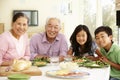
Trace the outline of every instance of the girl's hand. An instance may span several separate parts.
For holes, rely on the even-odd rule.
[[[89,60],[95,61],[99,60],[98,57],[90,56],[86,56],[86,58],[91,59]]]

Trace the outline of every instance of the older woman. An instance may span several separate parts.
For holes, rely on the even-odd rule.
[[[24,59],[29,60],[30,56],[30,52],[29,47],[28,38],[26,33],[28,26],[28,22],[29,22],[28,18],[25,14],[21,13],[16,13],[13,17],[12,22],[11,26],[12,24],[12,26],[10,30],[11,31],[7,31],[1,34],[0,37],[0,45],[1,43],[0,50],[0,65],[10,65],[13,61],[15,59]]]

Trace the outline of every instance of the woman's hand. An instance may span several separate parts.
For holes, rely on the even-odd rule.
[[[14,60],[8,60],[10,61],[6,61],[2,62],[1,66],[11,66],[13,64]]]

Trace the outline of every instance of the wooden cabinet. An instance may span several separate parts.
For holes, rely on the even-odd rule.
[[[0,34],[4,32],[4,23],[0,23]]]

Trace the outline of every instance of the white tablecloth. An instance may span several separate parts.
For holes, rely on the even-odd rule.
[[[59,69],[59,67],[58,66],[54,66],[48,65],[46,66],[38,68],[42,71],[42,75],[40,76],[31,76],[30,80],[109,80],[109,75],[110,71],[109,73],[110,69],[109,67],[103,68],[90,68],[80,67],[79,70],[86,72],[87,72],[91,75],[86,76],[88,77],[84,77],[77,79],[62,79],[51,77],[46,76],[46,71],[55,70]],[[0,80],[8,80],[7,77],[0,77]]]

